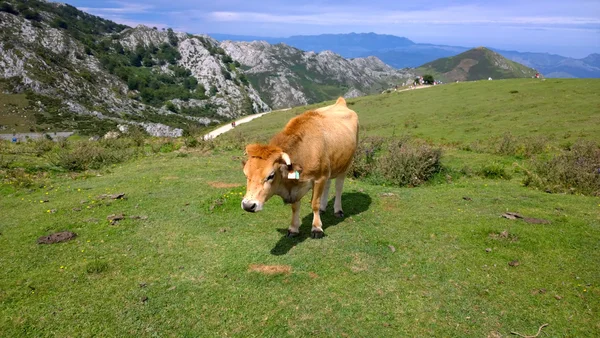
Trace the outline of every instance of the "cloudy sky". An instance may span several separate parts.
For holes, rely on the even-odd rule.
[[[576,57],[583,57],[594,52],[600,53],[600,0],[504,0],[500,1],[466,0],[449,1],[433,0],[415,0],[411,1],[395,0],[314,0],[302,1],[250,0],[135,0],[131,1],[111,0],[65,0],[70,4],[90,13],[121,23],[134,26],[141,23],[159,28],[168,27],[191,33],[219,33],[276,37],[330,33],[371,32],[404,36],[416,42],[464,46],[484,46],[522,51],[547,52]]]

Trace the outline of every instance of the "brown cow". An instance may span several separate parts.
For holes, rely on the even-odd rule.
[[[313,217],[311,236],[315,238],[323,237],[322,223],[319,212],[325,211],[331,179],[336,179],[336,194],[334,206],[334,216],[343,217],[341,195],[345,176],[355,153],[358,139],[358,118],[355,112],[347,108],[345,100],[340,97],[334,105],[329,106],[306,112],[290,120],[283,130],[272,138],[269,144],[251,144],[246,147],[248,158],[244,165],[244,173],[247,178],[247,192],[241,204],[243,209],[249,212],[261,211],[264,203],[275,194],[281,196],[285,203],[292,203],[292,220],[288,232],[289,238],[299,234],[300,220],[300,200],[313,187],[312,203]]]

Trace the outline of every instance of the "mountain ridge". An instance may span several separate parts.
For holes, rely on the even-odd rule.
[[[351,51],[331,45],[323,49],[330,49],[346,57],[357,57],[376,56],[387,64],[397,68],[412,68],[437,59],[456,55],[471,49],[471,47],[443,45],[426,43],[415,43],[407,38],[397,36],[413,43],[402,46],[383,45],[370,49],[363,46],[357,46]],[[599,53],[593,53],[580,59],[548,53],[514,51],[491,47],[489,48],[512,60],[537,69],[547,76],[554,74],[563,74],[563,77],[600,78],[600,64],[594,56]],[[262,39],[271,43],[284,42],[294,45],[293,40],[288,40],[292,37],[284,38],[214,34],[208,34],[217,38],[227,36],[231,39],[243,41],[252,41],[252,39]],[[367,34],[379,34],[371,33],[350,33],[346,35]],[[315,47],[314,52],[319,52],[321,49]],[[313,39],[321,35],[313,35]],[[344,36],[344,34],[337,34],[337,36]]]
[[[432,74],[437,80],[441,80],[445,82],[464,81],[473,81],[491,78],[496,79],[519,78],[532,78],[538,71],[513,61],[509,60],[497,53],[485,47],[476,47],[455,56],[445,58],[441,58],[418,67],[416,71],[422,75],[427,74]]]

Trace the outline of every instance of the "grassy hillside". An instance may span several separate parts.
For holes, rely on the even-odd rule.
[[[499,137],[508,132],[516,136],[544,136],[549,138],[556,144],[582,138],[600,141],[600,113],[600,98],[596,93],[600,91],[600,80],[566,79],[523,79],[518,80],[486,81],[448,84],[425,89],[391,93],[382,95],[364,97],[348,100],[350,107],[359,114],[361,129],[366,135],[391,136],[392,134],[414,136],[438,143],[467,144]],[[313,105],[265,116],[250,124],[240,125],[237,129],[249,138],[273,135],[293,116],[318,105]]]
[[[290,208],[274,197],[259,214],[249,214],[239,208],[245,181],[240,165],[243,143],[268,138],[305,107],[261,117],[201,149],[163,153],[90,172],[42,176],[38,185],[22,190],[2,179],[5,166],[0,160],[0,264],[0,336],[195,336],[458,337],[507,337],[513,331],[532,336],[546,322],[540,336],[600,337],[597,315],[600,310],[600,198],[571,194],[553,194],[522,186],[524,172],[512,163],[528,169],[535,159],[484,150],[474,151],[466,147],[511,132],[515,138],[549,136],[546,144],[553,152],[558,145],[582,137],[598,142],[598,81],[577,80],[561,81],[508,80],[457,84],[350,100],[367,135],[412,135],[444,148],[443,165],[452,169],[503,166],[513,177],[492,179],[480,174],[454,176],[454,172],[416,188],[375,185],[362,180],[347,178],[343,199],[345,219],[333,218],[333,199],[322,219],[326,237],[320,240],[309,239],[311,216],[309,198],[303,199],[301,235],[293,240],[284,236],[291,217]],[[61,230],[75,231],[77,238],[64,244],[37,245],[37,238]],[[499,217],[507,210],[551,223],[531,223]],[[126,199],[110,200],[101,196],[123,192]],[[122,213],[125,219],[113,224],[106,217]],[[14,147],[0,142],[0,157]]]
[[[478,47],[452,57],[443,58],[427,63],[416,69],[417,74],[432,74],[437,79],[445,82],[468,81],[487,79],[491,77],[495,79],[524,78],[530,78],[536,74],[536,70],[507,59],[499,54],[484,47]]]

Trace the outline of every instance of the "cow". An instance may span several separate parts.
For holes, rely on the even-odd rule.
[[[273,136],[269,144],[251,144],[246,147],[247,160],[243,164],[243,172],[247,179],[246,193],[241,203],[242,209],[249,212],[257,212],[262,210],[265,202],[275,195],[280,196],[286,204],[292,204],[292,220],[286,236],[293,237],[299,235],[300,219],[300,200],[312,188],[312,199],[311,203],[313,215],[311,238],[323,238],[323,232],[320,211],[325,213],[331,180],[336,179],[336,192],[334,206],[334,216],[343,217],[341,197],[345,176],[352,162],[358,141],[358,115],[348,108],[344,99],[340,97],[335,104],[306,112],[290,120],[281,132]]]

